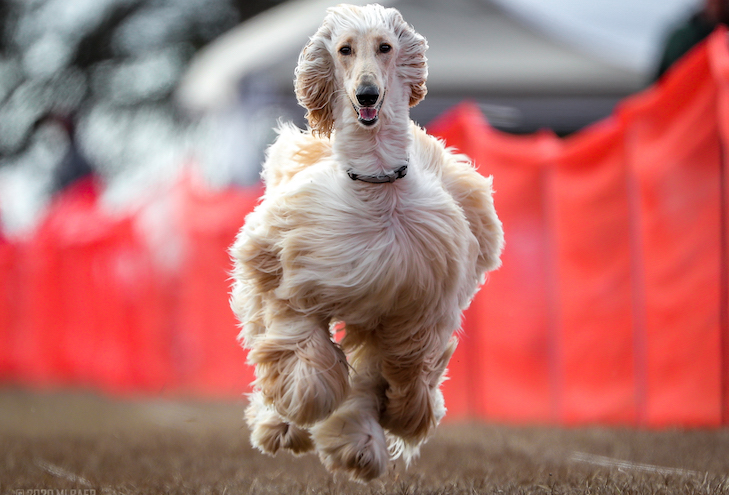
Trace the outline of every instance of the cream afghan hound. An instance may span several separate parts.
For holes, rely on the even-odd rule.
[[[300,54],[295,81],[298,102],[308,110],[309,131],[284,124],[267,154],[262,174],[267,189],[259,205],[249,214],[230,251],[235,265],[231,305],[243,327],[240,336],[257,373],[246,414],[253,445],[272,455],[282,448],[297,454],[315,449],[328,470],[345,472],[355,479],[367,482],[386,473],[390,459],[402,455],[409,463],[446,413],[440,386],[457,342],[454,334],[460,326],[461,315],[484,280],[486,272],[499,266],[504,234],[492,202],[492,180],[479,174],[464,156],[458,156],[409,120],[409,108],[426,96],[426,40],[405,23],[398,10],[377,5],[359,6],[342,5],[329,9],[322,25]],[[339,344],[333,340],[333,330],[343,328],[345,335]]]

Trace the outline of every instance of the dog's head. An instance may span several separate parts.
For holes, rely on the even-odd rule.
[[[373,5],[364,6],[340,5],[329,10],[322,25],[300,54],[296,73],[295,86],[298,102],[308,110],[306,116],[313,131],[321,135],[329,136],[333,128],[336,108],[353,113],[362,127],[376,128],[386,98],[403,99],[411,106],[416,105],[426,94],[427,67],[425,53],[427,46],[426,40],[409,26],[396,9]]]

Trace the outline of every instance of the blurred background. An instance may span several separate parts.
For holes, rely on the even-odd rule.
[[[503,271],[495,274],[479,298],[506,294],[500,315],[477,300],[466,318],[464,339],[447,386],[451,417],[483,417],[520,422],[714,425],[728,423],[726,216],[723,150],[721,49],[716,49],[656,82],[672,31],[701,18],[700,38],[711,33],[721,16],[704,14],[722,1],[662,0],[584,2],[579,0],[388,0],[429,42],[428,98],[412,110],[412,118],[473,157],[485,175],[493,173],[508,242]],[[235,398],[246,392],[253,376],[235,339],[238,328],[227,303],[229,261],[226,250],[262,191],[257,173],[278,119],[306,125],[291,84],[298,53],[319,25],[330,2],[318,0],[6,0],[0,8],[0,387],[39,390],[90,390],[123,397],[150,396]],[[686,225],[707,227],[678,254],[664,250]],[[675,314],[676,307],[695,306],[684,294],[702,295],[701,311],[688,323]],[[676,347],[695,349],[676,360],[660,358]],[[489,356],[513,356],[507,363],[483,362],[484,348]],[[683,289],[666,300],[663,291],[685,282]],[[669,167],[649,176],[658,157]],[[672,224],[676,209],[689,213]],[[576,306],[587,313],[570,320]],[[675,154],[675,142],[689,143]],[[594,265],[610,268],[596,275]]]
[[[329,2],[304,2],[213,0],[10,1],[4,2],[0,12],[2,57],[0,63],[0,162],[4,229],[11,234],[32,229],[51,191],[61,189],[68,180],[59,169],[70,149],[81,174],[85,166],[102,176],[109,189],[104,195],[110,202],[123,203],[158,181],[169,180],[186,160],[195,157],[208,180],[218,186],[233,183],[247,185],[255,182],[263,148],[271,141],[271,128],[279,117],[303,125],[303,110],[297,106],[291,85],[298,52],[319,25]],[[424,125],[465,97],[478,100],[493,125],[510,132],[530,132],[547,126],[564,135],[609,114],[619,99],[648,85],[657,66],[663,41],[672,27],[700,6],[699,0],[597,2],[589,6],[576,0],[531,1],[527,0],[457,0],[446,5],[437,1],[390,2],[429,40],[429,98],[413,110],[413,117]]]

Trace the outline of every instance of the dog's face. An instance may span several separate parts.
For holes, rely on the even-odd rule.
[[[329,136],[334,126],[334,120],[345,115],[355,117],[359,126],[375,130],[381,118],[385,102],[402,102],[406,107],[416,105],[426,94],[427,67],[425,55],[427,42],[407,24],[397,10],[376,5],[361,6],[341,5],[330,9],[322,25],[301,53],[296,71],[295,89],[299,103],[307,109],[307,118],[314,133]]]
[[[357,117],[359,124],[366,127],[375,126],[379,120],[379,114],[386,97],[389,83],[388,76],[393,73],[392,68],[399,48],[397,39],[388,30],[378,29],[361,33],[344,31],[333,43],[334,50],[333,59],[337,78]]]

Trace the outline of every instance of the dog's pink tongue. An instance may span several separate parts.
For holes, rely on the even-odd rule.
[[[369,121],[375,119],[377,116],[377,109],[373,107],[361,107],[359,110],[359,115],[362,120]]]

